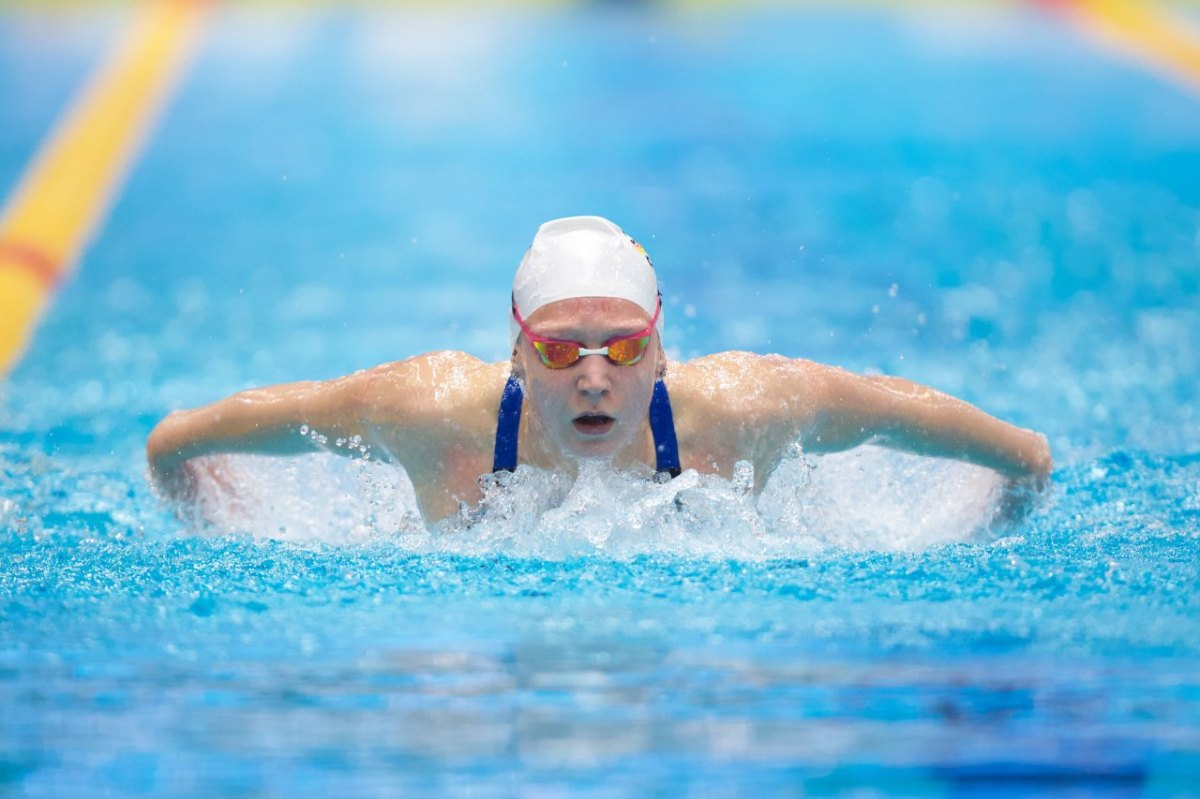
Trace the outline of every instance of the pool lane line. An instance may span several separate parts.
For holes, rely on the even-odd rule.
[[[1200,28],[1190,21],[1149,0],[1034,0],[1038,5],[1069,15],[1102,41],[1181,83],[1195,92],[1200,93]]]
[[[202,25],[213,4],[210,0],[147,0],[136,7],[128,26],[46,139],[8,198],[0,217],[0,378],[9,372],[21,355],[40,316],[53,299],[54,292],[73,269],[104,216],[197,44]]]

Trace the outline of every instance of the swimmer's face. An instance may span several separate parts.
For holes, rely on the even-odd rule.
[[[616,365],[602,355],[586,355],[570,367],[555,369],[545,367],[524,334],[520,339],[516,350],[529,395],[547,436],[566,454],[581,457],[611,458],[626,446],[632,444],[644,428],[656,378],[660,368],[661,351],[656,331],[640,362],[629,366]],[[640,306],[628,300],[605,298],[579,298],[551,303],[535,311],[525,323],[539,336],[579,342],[587,348],[600,348],[610,339],[643,331],[652,318]]]

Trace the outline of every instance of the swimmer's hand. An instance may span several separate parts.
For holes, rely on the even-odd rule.
[[[1017,475],[1008,475],[1002,488],[993,517],[993,526],[1010,527],[1019,524],[1027,518],[1042,500],[1050,488],[1053,463],[1048,444],[1044,436],[1034,433],[1039,445],[1029,462],[1028,471]]]
[[[215,455],[192,457],[184,449],[179,431],[186,417],[186,413],[174,412],[162,421],[151,433],[147,442],[147,457],[151,485],[157,495],[184,521],[212,521],[217,509],[238,493],[228,474],[226,458]]]
[[[211,455],[178,463],[169,467],[161,461],[151,467],[151,483],[156,492],[180,520],[188,524],[219,524],[232,513],[235,517],[244,509],[242,496],[231,473],[227,456]]]
[[[157,494],[166,501],[184,503],[194,500],[196,491],[196,476],[181,446],[174,440],[179,437],[173,434],[181,417],[180,412],[174,412],[161,421],[152,431],[147,440],[146,453],[151,484]]]
[[[172,463],[161,460],[150,460],[150,483],[155,492],[162,500],[173,503],[187,503],[193,501],[197,494],[197,482],[194,464],[186,461],[179,463]]]
[[[190,462],[186,447],[187,437],[181,432],[186,414],[177,411],[170,414],[152,430],[147,440],[146,451],[151,485],[162,499],[173,502],[188,502],[194,500],[196,495],[196,476],[194,467]]]

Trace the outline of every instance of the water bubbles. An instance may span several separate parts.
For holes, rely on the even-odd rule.
[[[365,459],[369,457],[369,448],[363,441],[362,437],[356,434],[348,438],[337,438],[334,445],[338,448],[347,450],[350,457],[360,457]]]
[[[224,456],[203,460],[219,461],[219,469],[206,469],[200,476],[197,517],[189,527],[202,534],[221,534],[234,531],[251,533],[254,537],[299,542],[323,542],[328,543],[367,542],[382,536],[406,536],[416,531],[426,532],[416,515],[416,503],[412,488],[403,472],[372,460],[351,459],[328,453],[283,458],[249,455]]]
[[[731,483],[735,491],[743,496],[747,496],[753,490],[755,479],[755,471],[752,463],[748,461],[743,460],[737,462],[734,467]]]
[[[307,424],[302,424],[299,429],[301,436],[305,437],[318,444],[323,445],[328,444],[328,438]]]
[[[617,472],[601,461],[582,461],[577,476],[520,466],[514,473],[483,474],[477,482],[482,500],[464,497],[454,518],[428,525],[420,517],[414,491],[402,470],[376,461],[353,460],[330,453],[291,458],[228,455],[213,472],[217,482],[205,487],[207,528],[215,532],[246,531],[258,537],[298,541],[344,542],[388,540],[411,552],[509,556],[558,559],[594,555],[623,559],[648,554],[757,560],[808,555],[823,549],[918,550],[942,543],[973,540],[988,530],[999,493],[994,473],[962,464],[907,456],[873,447],[813,459],[795,443],[772,473],[761,495],[754,490],[759,476],[750,461],[737,462],[728,479],[687,470],[673,480],[646,467]]]

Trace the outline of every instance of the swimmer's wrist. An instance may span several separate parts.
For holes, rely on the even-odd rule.
[[[1017,451],[1017,462],[1011,470],[1006,471],[1005,475],[1013,484],[1025,487],[1031,487],[1039,492],[1045,489],[1049,481],[1053,466],[1053,460],[1046,436],[1031,430],[1023,430],[1026,441],[1022,442]]]
[[[1030,461],[1030,470],[1031,474],[1040,478],[1048,478],[1053,468],[1053,460],[1048,441],[1045,435],[1034,431],[1028,431],[1035,443]]]

